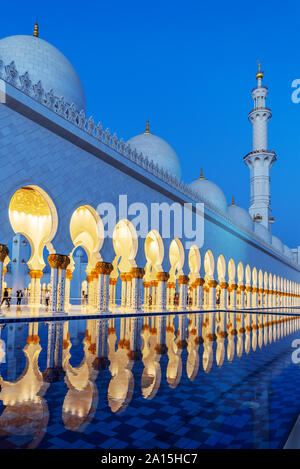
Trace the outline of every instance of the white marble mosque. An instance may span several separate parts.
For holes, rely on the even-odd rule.
[[[229,205],[221,188],[202,175],[188,184],[181,180],[181,160],[170,145],[161,138],[152,134],[147,122],[146,131],[126,141],[86,115],[85,93],[77,72],[59,50],[41,38],[36,23],[33,36],[15,35],[0,40],[0,77],[5,91],[0,108],[0,156],[1,160],[0,211],[0,290],[8,286],[13,297],[18,288],[26,292],[23,303],[33,307],[44,307],[46,293],[50,292],[49,309],[54,312],[66,312],[87,302],[84,307],[93,312],[112,310],[151,311],[228,308],[294,308],[300,305],[300,247],[290,248],[270,231],[274,221],[271,209],[270,171],[277,158],[274,151],[269,150],[267,126],[272,114],[266,106],[268,90],[263,84],[263,74],[260,67],[256,75],[256,86],[252,92],[254,106],[248,117],[253,129],[253,149],[243,158],[250,171],[250,206],[248,210],[238,206],[234,200]],[[150,207],[151,203],[204,203],[204,244],[185,248],[185,237],[175,237],[172,225],[169,237],[163,237],[159,230],[150,229],[145,238],[138,237],[131,216],[117,220],[112,238],[104,237],[102,220],[97,211],[98,204],[104,201],[117,207],[120,195],[126,193],[129,203],[142,202]],[[83,290],[88,296],[82,299]]]

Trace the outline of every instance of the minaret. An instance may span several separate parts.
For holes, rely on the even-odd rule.
[[[249,212],[254,221],[263,224],[269,231],[274,220],[271,214],[270,175],[270,170],[273,164],[276,160],[276,155],[274,151],[268,150],[268,142],[267,125],[272,115],[271,110],[266,107],[266,100],[268,93],[268,89],[262,85],[262,80],[264,76],[261,70],[261,65],[259,62],[259,68],[256,75],[257,87],[253,89],[252,96],[254,103],[254,109],[250,112],[248,117],[253,127],[253,150],[244,157],[244,161],[250,170],[250,179],[251,191]]]

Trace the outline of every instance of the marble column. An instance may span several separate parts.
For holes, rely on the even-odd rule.
[[[189,280],[188,276],[182,275],[181,274],[178,278],[179,292],[179,310],[185,310],[187,306],[187,287]]]
[[[247,299],[247,309],[251,309],[252,307],[252,287],[250,285],[246,285]]]
[[[150,282],[145,281],[144,283],[143,281],[144,293],[144,309],[150,308],[149,307],[149,296]]]
[[[98,295],[98,287],[97,289],[98,283],[98,273],[96,269],[97,268],[95,268],[91,270],[92,282],[92,289],[91,304],[92,308],[93,308],[97,309]]]
[[[9,254],[9,250],[7,246],[3,244],[0,244],[0,300],[1,298],[0,304],[1,304],[3,293],[3,281],[4,263],[6,256],[10,255]]]
[[[255,285],[253,288],[252,286],[252,308],[257,308],[258,306],[258,289]]]
[[[66,272],[66,278],[65,297],[65,309],[67,312],[70,308],[70,283],[72,279],[72,271],[69,269],[67,269]]]
[[[126,296],[127,292],[126,277],[126,273],[122,273],[120,274],[121,284],[121,307],[124,308],[126,307]]]
[[[113,308],[116,306],[116,289],[117,279],[115,278],[109,278],[110,292],[109,291],[110,303],[110,307]]]
[[[168,309],[172,310],[174,307],[175,288],[176,287],[175,282],[168,282],[167,285],[167,291],[168,299],[167,303],[168,305]]]
[[[50,307],[50,311],[57,312],[58,287],[58,269],[61,262],[61,256],[58,254],[50,254],[48,257],[48,262],[51,268],[51,284],[50,301],[49,305]]]
[[[86,278],[87,284],[87,288],[88,298],[86,306],[91,309],[92,308],[93,300],[93,291],[94,283],[93,285],[94,280],[94,276],[90,273],[89,273]]]
[[[228,283],[226,282],[221,282],[219,285],[221,289],[220,296],[220,309],[226,309],[227,307],[227,293]]]
[[[113,267],[111,263],[101,261],[96,264],[97,280],[98,284],[97,287],[98,292],[97,293],[97,311],[100,312],[107,311],[109,304],[109,277],[113,269]]]
[[[208,297],[208,307],[211,309],[215,309],[216,307],[216,287],[218,284],[218,282],[214,280],[209,280],[208,283],[209,288]]]
[[[236,309],[236,291],[238,287],[237,284],[233,283],[231,283],[228,289],[230,293],[230,308],[232,309]]]
[[[239,305],[239,309],[244,309],[245,307],[244,295],[245,287],[244,285],[238,285],[238,287],[240,292]]]
[[[65,310],[65,291],[66,273],[66,269],[67,267],[70,263],[70,258],[66,255],[61,255],[60,257],[59,272],[60,272],[59,279],[59,299],[58,308],[59,312],[64,312]]]
[[[43,275],[43,271],[39,270],[30,270],[29,274],[31,278],[31,284],[30,305],[33,306],[40,306],[41,302],[41,284],[40,279],[41,279]]]
[[[195,287],[197,292],[196,295],[196,304],[195,306],[197,310],[202,309],[203,307],[203,288],[204,282],[205,282],[203,278],[197,278],[195,281]]]
[[[152,309],[154,309],[155,310],[157,306],[157,292],[158,282],[156,280],[152,280],[154,281],[151,281],[152,299]]]
[[[167,272],[158,272],[156,276],[158,284],[157,291],[157,306],[158,310],[163,312],[166,311],[167,301],[167,282],[169,278],[169,273]]]
[[[131,278],[131,296],[132,300],[131,305],[131,309],[134,311],[140,311],[142,302],[142,291],[141,293],[142,280],[145,274],[145,270],[142,268],[132,268],[130,272]]]
[[[128,308],[130,309],[132,305],[132,278],[130,273],[126,273],[126,306],[127,310]]]

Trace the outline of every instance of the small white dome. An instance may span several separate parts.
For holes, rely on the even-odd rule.
[[[190,189],[199,195],[200,199],[203,199],[204,203],[206,201],[217,209],[224,213],[227,213],[227,203],[226,198],[223,192],[216,184],[209,180],[201,176],[201,177],[193,181],[188,185],[189,189]]]
[[[245,209],[235,204],[232,204],[228,206],[228,214],[233,221],[238,225],[249,230],[253,230],[253,222],[250,215],[249,214]]]
[[[64,97],[65,101],[70,104],[74,103],[78,110],[85,109],[86,105],[85,94],[79,77],[76,71],[72,65],[61,52],[49,43],[38,37],[21,35],[7,37],[0,40],[0,58],[6,66],[13,61],[20,76],[27,72],[33,85],[40,81],[45,92],[53,91],[55,96],[60,98]]]
[[[143,156],[147,156],[149,160],[152,160],[155,165],[158,164],[158,166],[168,171],[171,175],[176,176],[180,181],[181,177],[181,168],[179,159],[176,153],[170,145],[166,141],[159,137],[149,132],[147,124],[146,132],[138,135],[128,140],[128,144],[134,149],[135,148],[138,153],[142,152]]]

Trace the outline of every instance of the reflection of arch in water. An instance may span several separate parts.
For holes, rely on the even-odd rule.
[[[38,367],[38,358],[41,351],[41,346],[37,343],[28,343],[23,350],[25,356],[26,362],[24,370],[20,377],[14,382],[9,382],[4,380],[0,377],[1,390],[0,397],[5,408],[0,417],[0,435],[7,437],[20,435],[30,437],[25,439],[21,447],[31,449],[36,448],[43,438],[47,428],[49,417],[48,405],[43,397],[50,384],[44,382],[42,374]]]
[[[148,360],[144,367],[141,379],[141,384],[142,394],[145,399],[150,400],[156,395],[161,383],[161,368],[159,362],[157,361],[160,357],[159,355],[156,360],[153,356],[153,360],[151,362]]]
[[[188,342],[188,349],[187,347],[188,353],[186,367],[187,374],[188,378],[192,381],[194,381],[199,371],[200,362],[199,355],[199,346],[200,345],[195,342],[195,336],[192,334],[190,334]]]
[[[203,345],[204,345],[203,357],[202,362],[204,371],[208,374],[211,370],[213,362],[213,344],[211,341],[205,340]]]
[[[70,343],[64,359],[63,366],[66,374],[65,377],[65,381],[69,389],[64,399],[62,411],[62,417],[65,427],[70,430],[79,432],[83,432],[92,420],[96,411],[98,403],[98,389],[94,382],[98,373],[92,366],[94,355],[88,351],[89,344],[87,342],[84,347],[84,357],[81,363],[78,367],[74,367],[69,363],[70,356],[69,351],[71,347]]]
[[[131,370],[126,369],[121,371],[111,379],[108,390],[108,402],[112,412],[118,414],[122,413],[127,407],[131,401],[133,395],[134,387],[134,381],[133,376]]]
[[[216,362],[218,367],[220,367],[223,365],[225,357],[225,341],[223,338],[219,338],[217,342],[216,357]]]
[[[109,352],[108,356],[110,363],[109,369],[112,376],[108,389],[108,403],[112,412],[118,414],[124,411],[131,401],[134,389],[134,378],[131,370],[134,362],[129,357],[127,348],[118,348],[115,352],[114,347],[112,342],[109,347]]]
[[[65,397],[62,410],[62,419],[66,428],[72,431],[83,432],[94,417],[98,404],[98,390],[96,384],[89,380],[85,388],[79,391],[73,388],[69,389]]]

